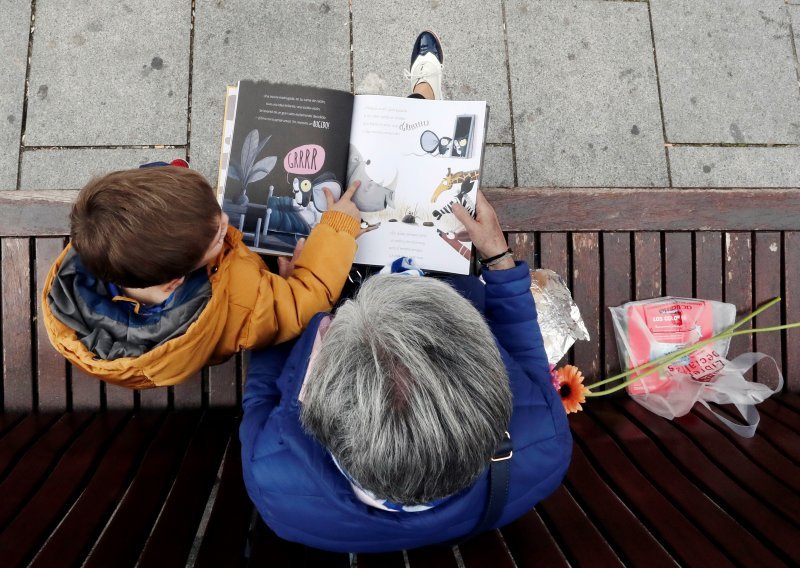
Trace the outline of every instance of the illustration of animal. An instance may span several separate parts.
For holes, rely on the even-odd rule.
[[[449,167],[446,175],[434,191],[431,198],[431,202],[434,203],[440,194],[448,190],[452,189],[453,185],[458,183],[462,184],[461,189],[459,193],[465,193],[470,191],[474,185],[474,182],[478,180],[480,175],[480,170],[464,171],[452,173]],[[465,191],[465,185],[467,189]]]
[[[372,180],[366,170],[369,160],[365,161],[359,150],[351,143],[350,148],[350,156],[348,164],[348,184],[356,180],[361,180],[361,185],[353,198],[353,203],[363,212],[372,212],[384,210],[388,207],[394,207],[394,196],[398,178],[397,173],[389,184],[385,186]]]
[[[432,202],[443,192],[452,188],[457,183],[461,184],[457,194],[442,207],[432,212],[434,219],[438,220],[445,214],[452,212],[452,204],[458,203],[465,207],[473,216],[475,212],[474,205],[468,196],[479,176],[479,171],[459,172],[452,174],[448,167],[448,174],[437,187],[433,195]]]
[[[342,185],[331,172],[324,172],[312,180],[307,178],[294,177],[293,184],[294,199],[298,212],[311,227],[315,226],[321,218],[322,214],[327,208],[327,200],[323,188],[328,188],[333,196],[334,200],[338,200],[341,195]]]
[[[410,224],[417,224],[417,220],[420,218],[416,214],[416,207],[414,211],[408,210],[401,220],[403,223]]]

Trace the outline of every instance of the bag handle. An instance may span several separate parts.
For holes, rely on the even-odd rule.
[[[746,424],[740,424],[729,419],[715,411],[711,408],[707,401],[701,399],[700,401],[714,416],[735,433],[746,438],[752,438],[755,434],[758,425],[760,421],[760,416],[754,404],[734,403]],[[782,389],[784,382],[783,376],[779,366],[773,357],[759,352],[749,352],[740,355],[725,365],[726,369],[738,372],[742,375],[765,358],[773,362],[778,372],[778,384],[768,396],[777,393]]]

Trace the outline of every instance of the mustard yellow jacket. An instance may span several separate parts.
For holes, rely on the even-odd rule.
[[[104,360],[84,346],[75,331],[56,317],[48,297],[62,264],[70,249],[69,244],[52,266],[45,282],[42,297],[44,323],[49,337],[55,348],[72,363],[91,375],[110,383],[137,389],[174,385],[197,373],[204,365],[222,362],[241,349],[259,348],[291,339],[299,335],[316,313],[329,310],[338,299],[352,264],[356,249],[355,237],[360,229],[357,220],[339,212],[324,212],[321,222],[312,230],[289,278],[285,279],[269,271],[260,257],[245,246],[239,231],[229,226],[221,253],[207,268],[212,297],[184,333],[166,341],[138,356]]]

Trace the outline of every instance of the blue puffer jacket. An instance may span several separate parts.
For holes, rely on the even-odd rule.
[[[470,533],[483,515],[488,495],[487,476],[485,472],[475,484],[432,509],[421,512],[389,512],[370,507],[357,499],[347,479],[340,473],[325,448],[301,430],[298,396],[322,314],[315,316],[306,332],[296,341],[252,354],[244,396],[244,417],[240,428],[244,478],[247,490],[264,520],[282,538],[322,549],[345,552],[376,552],[411,548],[458,539]],[[508,370],[513,397],[513,413],[509,429],[513,446],[508,500],[497,527],[515,520],[558,487],[570,462],[572,445],[566,414],[551,382],[530,285],[529,267],[523,262],[510,270],[484,272],[485,287],[475,277],[453,282],[486,316]]]

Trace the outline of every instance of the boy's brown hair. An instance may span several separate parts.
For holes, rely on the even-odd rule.
[[[92,180],[81,190],[71,212],[71,241],[85,267],[97,278],[125,287],[141,288],[162,284],[185,275],[198,267],[218,232],[221,211],[210,185],[202,175],[187,168],[163,166],[113,172]]]

